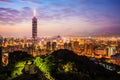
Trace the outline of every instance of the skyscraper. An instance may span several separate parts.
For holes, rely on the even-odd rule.
[[[34,8],[34,17],[32,19],[32,37],[35,41],[37,38],[37,21],[36,14],[36,10]]]

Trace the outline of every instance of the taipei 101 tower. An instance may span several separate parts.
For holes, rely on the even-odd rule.
[[[37,40],[37,21],[36,14],[36,10],[34,9],[33,13],[34,11],[34,17],[32,19],[32,38],[35,40]]]

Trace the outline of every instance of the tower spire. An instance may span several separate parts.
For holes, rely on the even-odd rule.
[[[32,37],[34,40],[37,39],[37,22],[36,13],[36,9],[34,9],[33,12],[32,25]]]
[[[36,15],[36,9],[34,7],[33,14],[34,18]]]

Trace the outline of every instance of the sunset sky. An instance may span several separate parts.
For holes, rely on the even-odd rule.
[[[80,36],[85,35],[89,36],[93,35],[110,34],[120,34],[120,0],[0,0],[0,35],[5,36],[26,36],[31,37],[32,31],[32,26],[33,10],[35,7],[36,11],[36,16],[38,20],[38,36],[47,36],[66,35],[75,35]]]

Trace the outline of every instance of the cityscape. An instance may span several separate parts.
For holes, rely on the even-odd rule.
[[[61,0],[55,1],[45,0],[47,1],[41,0],[0,0],[0,70],[1,68],[0,74],[0,78],[3,80],[61,80],[100,80],[107,80],[106,76],[115,75],[109,80],[119,80],[118,76],[120,76],[120,37],[119,33],[120,29],[120,17],[119,13],[120,1],[118,0],[114,0],[109,1],[105,0],[92,1],[86,0]],[[42,76],[37,76],[37,79],[35,76],[27,75],[21,72],[27,59],[30,65],[34,59],[35,66],[36,65],[42,73],[38,72],[40,75],[43,74]],[[62,75],[66,75],[65,77],[61,78]],[[96,65],[95,69],[92,68]],[[73,74],[75,76],[69,76]],[[101,73],[103,69],[103,74]],[[70,57],[73,56],[73,58]]]

